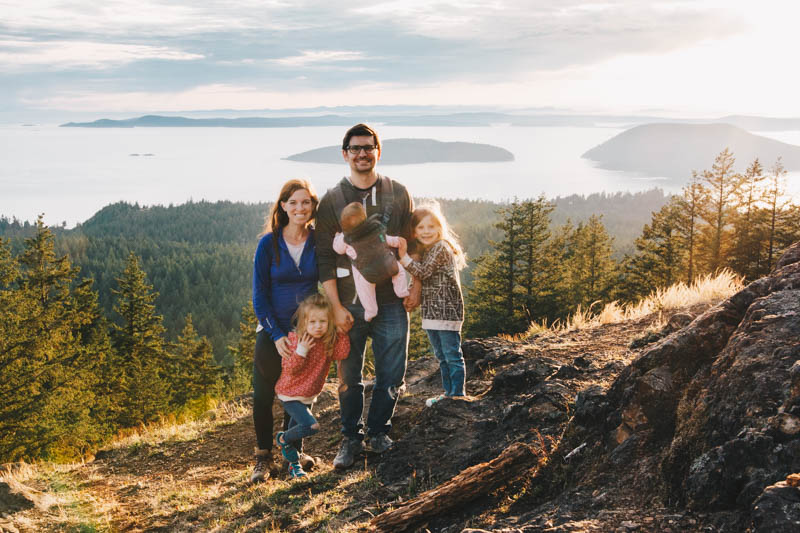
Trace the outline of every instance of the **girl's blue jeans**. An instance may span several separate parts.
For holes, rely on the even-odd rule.
[[[433,330],[427,329],[427,334],[435,355],[439,362],[443,387],[446,396],[465,396],[465,363],[461,347],[461,336],[459,331]]]
[[[292,444],[303,438],[316,434],[319,430],[311,427],[317,422],[311,412],[311,406],[298,401],[282,401],[285,412],[290,418],[288,428],[284,434],[284,441]]]

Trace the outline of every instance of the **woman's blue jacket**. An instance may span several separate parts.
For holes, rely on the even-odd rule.
[[[266,330],[274,341],[286,335],[291,328],[291,320],[301,301],[311,294],[316,292],[319,279],[315,245],[314,230],[310,229],[302,254],[299,266],[295,264],[280,232],[266,234],[259,240],[254,259],[253,282],[253,307],[259,323]],[[275,261],[273,242],[274,237],[278,239],[279,262]]]

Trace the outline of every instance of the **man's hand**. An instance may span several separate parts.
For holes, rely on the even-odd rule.
[[[282,358],[287,358],[291,356],[291,350],[288,341],[288,337],[284,336],[275,341],[275,345],[277,350],[279,354]]]
[[[354,319],[352,315],[342,304],[333,307],[334,315],[334,320],[338,333],[345,334],[352,328]]]
[[[421,283],[419,279],[414,278],[414,282],[409,289],[409,295],[403,299],[403,304],[406,311],[410,312],[420,305],[421,297]]]

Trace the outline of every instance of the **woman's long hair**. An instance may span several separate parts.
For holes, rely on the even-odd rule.
[[[259,237],[271,232],[277,235],[288,225],[289,219],[288,215],[281,205],[282,202],[286,202],[296,191],[301,190],[307,191],[311,198],[312,204],[312,212],[306,225],[310,226],[315,219],[319,203],[319,199],[312,185],[309,181],[301,179],[290,179],[283,186],[280,192],[277,200],[272,207],[271,212],[265,220],[262,230]],[[274,257],[277,265],[279,265],[279,255],[278,238],[273,238]]]
[[[456,269],[460,270],[466,266],[466,259],[465,254],[459,242],[458,236],[449,226],[437,203],[427,203],[413,210],[411,218],[411,229],[413,234],[415,227],[426,217],[430,215],[440,228],[440,239],[447,243],[450,247],[454,256]],[[414,251],[421,255],[427,250],[414,238],[415,247]]]
[[[334,317],[333,309],[328,299],[323,295],[319,293],[314,293],[301,302],[294,316],[296,324],[296,334],[298,339],[301,339],[306,332],[307,320],[308,314],[310,310],[315,309],[323,310],[328,316],[328,329],[320,340],[324,348],[325,355],[332,354],[336,340],[337,332]]]

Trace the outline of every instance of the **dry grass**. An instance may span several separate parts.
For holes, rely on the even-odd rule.
[[[107,448],[114,449],[150,445],[163,442],[176,442],[193,440],[209,429],[222,424],[231,423],[251,413],[250,405],[241,401],[230,401],[214,406],[200,417],[181,421],[170,416],[153,423],[121,431]]]
[[[708,275],[699,278],[689,285],[682,282],[663,289],[658,289],[638,302],[628,305],[621,305],[615,301],[605,305],[600,311],[594,313],[593,309],[599,302],[594,303],[584,310],[579,306],[574,314],[564,321],[559,320],[548,326],[546,322],[532,323],[528,330],[510,340],[521,340],[548,331],[552,333],[561,333],[643,318],[652,314],[692,306],[698,304],[717,302],[734,294],[743,288],[743,278],[726,269],[714,276]]]
[[[106,514],[97,512],[95,497],[80,488],[74,476],[84,465],[80,464],[65,464],[43,463],[37,464],[15,463],[3,466],[0,470],[0,481],[7,483],[13,492],[25,498],[35,506],[31,509],[19,511],[13,515],[13,523],[23,531],[35,531],[48,530],[89,532],[96,531],[110,531],[111,527]]]

